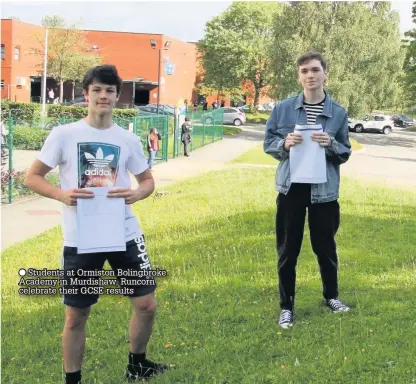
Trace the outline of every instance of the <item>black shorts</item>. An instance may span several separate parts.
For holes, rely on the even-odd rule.
[[[63,303],[69,306],[85,308],[97,303],[100,294],[119,295],[134,297],[144,296],[155,291],[156,287],[156,280],[148,272],[152,269],[146,248],[144,234],[139,238],[126,242],[126,251],[83,254],[77,254],[77,248],[64,246],[62,258],[62,268],[64,272],[60,285],[63,297]],[[107,259],[113,271],[103,271],[103,266]]]

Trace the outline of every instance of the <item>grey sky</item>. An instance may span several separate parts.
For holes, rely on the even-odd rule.
[[[29,1],[6,1],[1,4],[2,18],[17,17],[22,21],[35,24],[40,24],[42,16],[60,14],[69,23],[82,20],[80,28],[98,30],[151,33],[161,33],[185,41],[197,41],[204,36],[205,23],[225,10],[233,2],[229,1],[184,1],[180,2],[154,1],[150,2],[138,1],[113,1],[109,2],[105,1],[94,2],[90,1],[79,2],[73,1],[69,2]],[[412,23],[411,16],[412,1],[392,1],[393,9],[398,10],[400,14],[401,24],[400,29],[402,33],[415,27]]]

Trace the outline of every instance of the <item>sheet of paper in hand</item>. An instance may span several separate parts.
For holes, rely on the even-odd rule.
[[[301,133],[303,140],[301,144],[297,144],[290,148],[289,159],[291,183],[309,183],[313,184],[326,183],[327,181],[326,163],[325,148],[311,139],[312,133],[317,132],[323,132],[322,126],[320,125],[295,125],[295,132]]]
[[[92,187],[91,189],[94,193],[94,198],[90,199],[77,199],[77,251],[79,254],[86,253],[124,251],[126,250],[125,233],[125,198],[107,198],[107,192],[113,188],[105,187]]]

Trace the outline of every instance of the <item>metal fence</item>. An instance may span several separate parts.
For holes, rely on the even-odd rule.
[[[19,124],[15,124],[12,116],[2,121],[1,164],[1,198],[3,203],[11,203],[18,198],[34,196],[36,195],[24,186],[24,179],[26,171],[36,157],[36,151],[40,150],[50,130],[57,126],[81,120],[79,117],[64,116],[54,119],[48,119],[47,123],[23,121],[19,121]],[[125,129],[130,131],[140,137],[145,155],[149,155],[147,149],[147,136],[153,126],[157,128],[161,136],[160,149],[155,160],[155,164],[167,161],[171,158],[179,157],[183,152],[181,138],[181,127],[184,116],[150,115],[146,115],[129,118],[114,118],[114,122]],[[196,113],[189,112],[187,116],[191,119],[192,137],[189,149],[191,151],[219,140],[223,139],[223,113],[202,112]],[[59,186],[59,174],[55,171],[47,174],[47,179],[53,184]],[[31,141],[30,146],[26,146],[21,143],[26,134]],[[26,151],[20,149],[32,149]]]
[[[186,117],[190,118],[191,132],[191,142],[189,146],[189,150],[192,151],[196,149],[212,143],[223,138],[223,122],[224,114],[223,110],[218,110],[210,112],[195,112],[187,110]],[[183,144],[181,141],[181,136],[182,122],[180,117],[178,116],[175,120],[173,157],[178,157],[183,151]]]

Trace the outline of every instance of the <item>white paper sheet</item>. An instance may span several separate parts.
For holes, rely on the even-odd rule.
[[[326,163],[325,148],[318,143],[313,141],[311,137],[313,132],[323,132],[322,126],[320,125],[296,125],[295,132],[301,133],[303,140],[302,144],[297,144],[290,149],[289,158],[291,182],[294,183],[309,183],[314,184],[327,183]]]
[[[78,253],[110,252],[117,251],[126,251],[125,232],[125,198],[107,198],[108,191],[114,188],[102,187],[89,188],[94,192],[94,198],[87,199],[77,198],[77,248]]]

